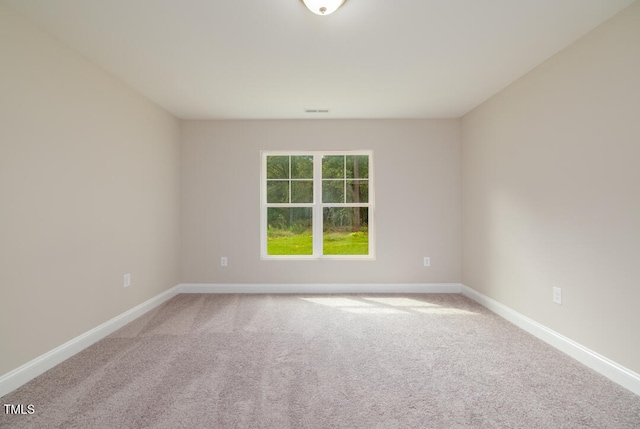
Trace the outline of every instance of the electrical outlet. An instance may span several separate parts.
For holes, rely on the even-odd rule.
[[[430,257],[424,257],[423,260],[423,265],[426,267],[430,267]]]
[[[128,273],[124,275],[124,287],[129,287],[131,284],[131,275],[132,274]]]
[[[552,288],[553,292],[553,302],[561,305],[562,303],[562,289],[558,287],[554,287]]]
[[[228,266],[228,260],[226,256],[222,256],[224,257],[221,257],[221,261],[220,263],[222,267],[224,267]]]

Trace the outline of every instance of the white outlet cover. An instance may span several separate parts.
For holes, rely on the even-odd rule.
[[[558,304],[562,304],[562,289],[558,287],[553,287],[553,302]]]
[[[423,262],[423,263],[425,267],[429,267],[430,265],[430,257],[424,257]]]
[[[125,274],[124,277],[124,287],[129,287],[131,284],[131,274]]]

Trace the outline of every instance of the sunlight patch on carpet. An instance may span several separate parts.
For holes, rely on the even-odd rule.
[[[427,314],[448,315],[477,315],[477,313],[472,312],[465,310],[453,308],[413,308],[414,311]]]
[[[378,303],[388,305],[395,307],[436,307],[438,305],[427,302],[409,298],[399,297],[365,297],[364,299],[368,301],[372,301]]]
[[[373,304],[353,299],[341,297],[314,297],[310,298],[300,298],[306,301],[327,306],[334,307],[362,307],[373,306]]]
[[[351,313],[358,314],[407,314],[407,312],[398,309],[388,308],[372,307],[374,308],[362,307],[356,308],[341,308],[341,310]]]

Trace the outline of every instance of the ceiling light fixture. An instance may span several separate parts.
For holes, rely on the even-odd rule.
[[[345,3],[346,0],[301,0],[310,11],[318,15],[325,16],[330,14],[334,12]]]

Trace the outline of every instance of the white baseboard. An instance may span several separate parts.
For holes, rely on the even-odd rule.
[[[411,283],[389,284],[306,284],[298,283],[294,284],[179,284],[179,293],[215,293],[219,294],[230,293],[265,294],[278,294],[299,293],[322,294],[365,293],[461,293],[461,287],[460,283],[446,283],[438,284],[434,283],[416,284]]]
[[[18,388],[24,384],[98,341],[103,338],[178,294],[179,287],[175,286],[170,289],[121,314],[36,358],[0,377],[0,397]]]
[[[640,375],[593,351],[527,317],[465,285],[461,285],[461,293],[517,326],[540,339],[606,377],[636,394],[640,396]]]

